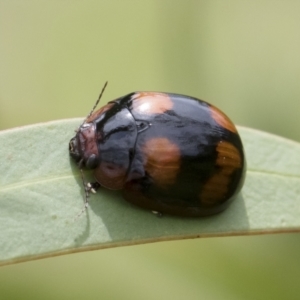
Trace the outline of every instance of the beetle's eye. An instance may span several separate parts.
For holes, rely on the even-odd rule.
[[[69,143],[69,153],[72,158],[77,162],[81,159],[81,156],[78,150],[78,147],[76,138],[75,137],[71,139]]]
[[[69,152],[72,153],[74,152],[74,148],[75,138],[72,138],[69,143]]]
[[[95,154],[91,154],[87,160],[85,166],[87,167],[85,168],[92,169],[93,169],[97,167],[98,165],[98,161],[99,163],[97,156]]]

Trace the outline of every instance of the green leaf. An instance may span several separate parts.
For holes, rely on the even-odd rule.
[[[300,144],[256,130],[238,127],[244,143],[248,165],[246,181],[242,192],[226,211],[216,216],[192,219],[166,216],[159,218],[149,212],[133,206],[123,200],[119,192],[102,189],[91,200],[87,212],[77,217],[83,208],[83,188],[79,171],[76,165],[70,160],[68,152],[68,143],[82,119],[70,119],[29,126],[0,132],[0,229],[0,264],[5,264],[79,251],[166,240],[200,237],[300,231]]]

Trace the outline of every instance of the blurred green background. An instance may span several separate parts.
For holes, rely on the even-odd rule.
[[[300,1],[256,0],[252,1],[230,0],[142,0],[110,0],[104,1],[54,0],[50,1],[28,0],[0,0],[0,129],[64,118],[83,117],[89,112],[105,81],[109,81],[102,103],[136,90],[166,91],[191,95],[210,102],[221,108],[238,124],[271,132],[300,142],[299,130],[300,68]],[[169,242],[104,250],[70,255],[7,266],[0,268],[0,299],[206,299],[300,299],[300,234],[282,234],[269,236],[216,238]]]

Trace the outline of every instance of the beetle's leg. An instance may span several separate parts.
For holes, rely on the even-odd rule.
[[[85,189],[88,194],[91,192],[94,193],[98,192],[96,191],[102,186],[97,182],[90,182],[86,183]]]
[[[151,212],[159,218],[163,217],[163,213],[157,211],[153,211]]]
[[[87,210],[88,206],[88,199],[90,195],[91,192],[94,193],[98,192],[96,191],[102,186],[97,182],[92,183],[90,182],[86,182],[84,178],[84,175],[82,169],[80,169],[81,173],[81,175],[85,192],[84,204],[84,208],[82,210],[77,216],[75,220],[76,220]]]

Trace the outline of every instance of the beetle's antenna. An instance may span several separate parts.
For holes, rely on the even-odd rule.
[[[85,193],[84,204],[84,209],[86,210],[88,207],[89,190],[89,189],[86,182],[85,181],[84,174],[82,169],[80,169],[82,181],[84,186]]]
[[[81,212],[77,215],[76,219],[77,219],[87,210],[89,202],[88,203],[88,199],[91,191],[92,192],[95,193],[97,188],[99,188],[100,185],[95,183],[96,184],[87,183],[85,180],[85,179],[82,167],[83,161],[83,159],[81,159],[78,164],[80,170],[82,181],[84,188],[85,193],[84,200],[84,207]],[[79,127],[78,131],[79,130],[90,116],[91,116],[94,111],[99,103],[101,98],[108,83],[108,81],[106,81],[97,100],[89,114],[87,116]]]
[[[92,109],[85,119],[84,120],[80,127],[81,127],[92,114],[96,108],[99,103],[101,98],[108,83],[108,81],[106,81],[98,98]]]
[[[88,200],[90,189],[91,188],[88,188],[87,184],[85,181],[83,171],[81,167],[82,161],[80,161],[79,165],[81,173],[81,175],[83,183],[85,190],[85,207],[84,211],[88,206]],[[108,81],[106,81],[101,91],[97,100],[89,114],[87,116],[79,127],[80,128],[92,114],[96,108],[99,103],[102,96],[108,83]]]
[[[86,211],[87,211],[88,206],[89,202],[88,203],[89,193],[89,189],[84,177],[84,174],[82,168],[80,168],[81,177],[84,188],[85,195],[84,198],[84,207],[81,211],[76,217],[75,220],[76,220]]]

